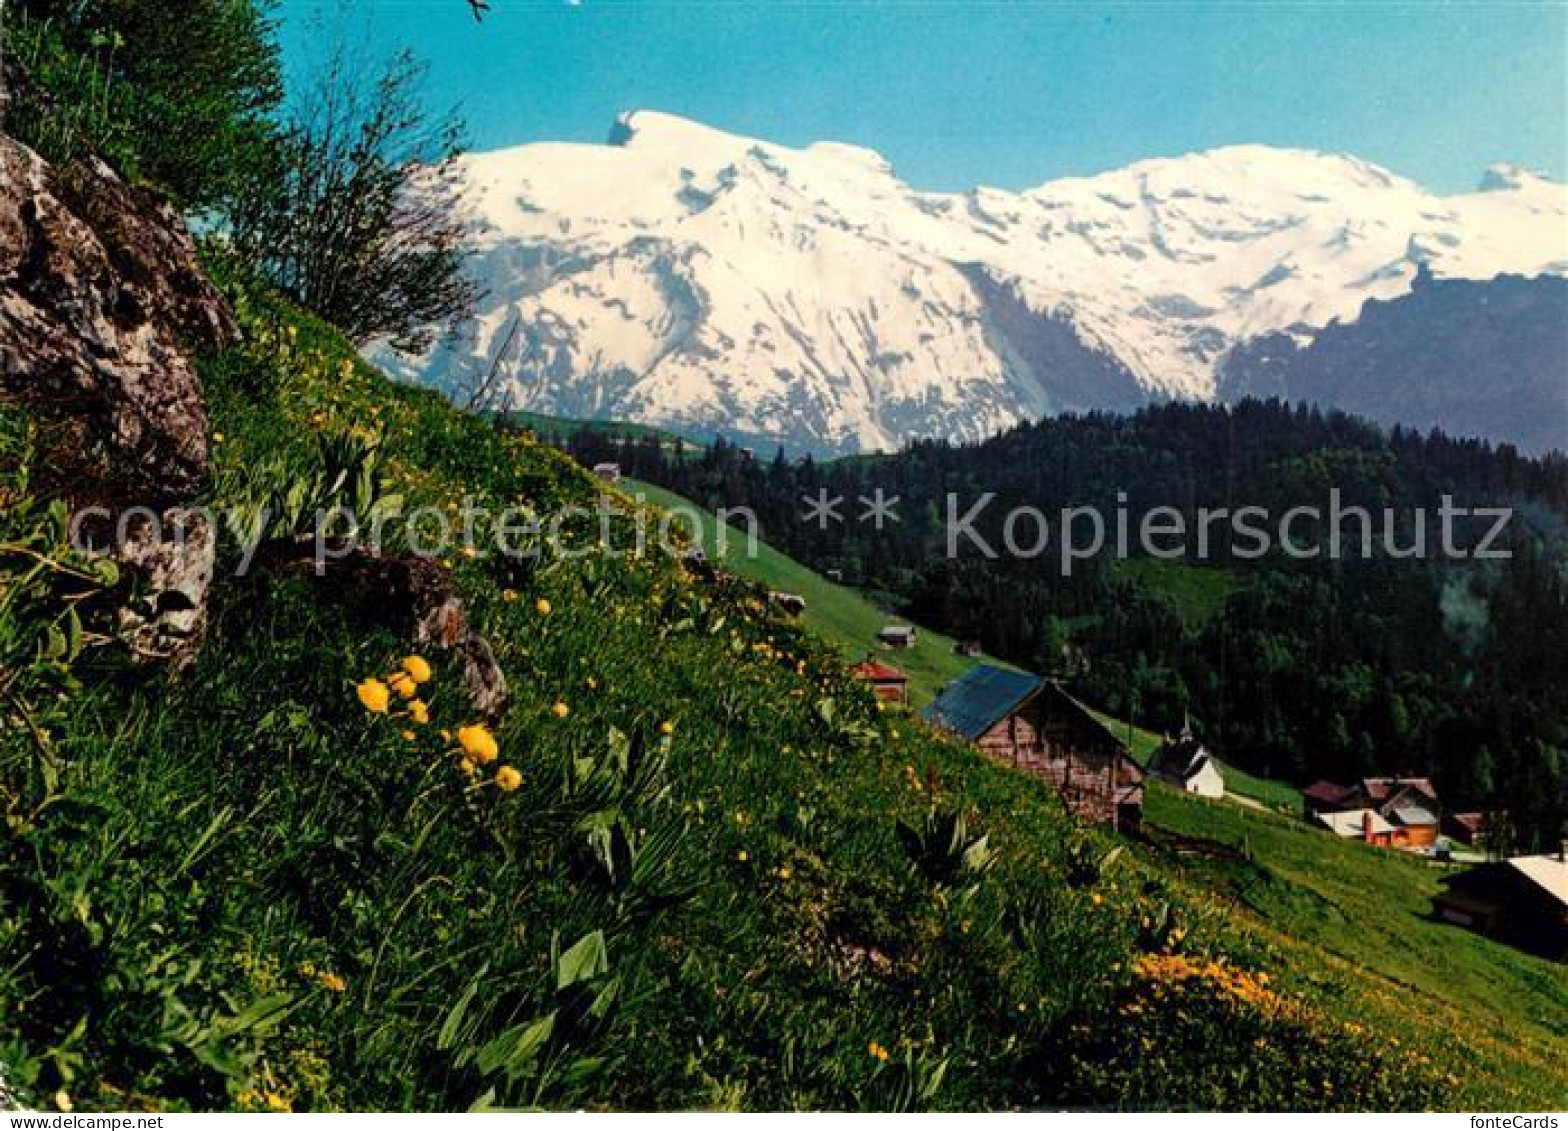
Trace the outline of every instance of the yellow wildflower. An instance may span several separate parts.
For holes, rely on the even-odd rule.
[[[868,1043],[867,1050],[869,1055],[878,1061],[885,1063],[889,1058],[890,1054],[888,1050],[878,1042],[874,1040]]]
[[[417,684],[425,684],[432,678],[432,670],[430,665],[423,657],[416,655],[410,655],[403,660],[402,670]]]
[[[331,993],[343,993],[347,987],[346,981],[339,975],[330,971],[324,971],[319,975],[318,982]]]
[[[750,860],[749,854],[746,850],[742,849],[736,852],[737,861],[744,863]]]
[[[522,778],[519,771],[508,765],[503,765],[496,771],[494,780],[497,787],[504,792],[510,792],[519,788],[522,783]]]
[[[504,603],[514,603],[520,599],[520,594],[514,589],[508,588],[503,590],[501,596]]]
[[[372,678],[361,682],[356,689],[356,693],[363,706],[372,714],[383,714],[387,712],[390,702],[390,693],[386,684],[379,680]]]
[[[406,672],[400,671],[390,676],[387,681],[387,686],[401,698],[407,700],[413,699],[417,693],[417,686],[414,679]]]
[[[416,699],[409,702],[409,712],[411,720],[418,725],[427,725],[430,721],[428,705],[422,700]]]
[[[546,598],[540,598],[536,601],[535,608],[537,613],[542,616],[548,616],[552,610],[552,605]]]
[[[557,701],[552,708],[552,712],[557,718],[564,719],[570,714],[570,707],[563,701]]]
[[[660,723],[659,730],[662,736],[668,737],[673,735],[675,728],[673,721],[666,720]]]
[[[498,746],[495,739],[486,726],[481,723],[460,728],[457,733],[458,742],[470,760],[477,765],[485,765],[495,760],[498,756]]]

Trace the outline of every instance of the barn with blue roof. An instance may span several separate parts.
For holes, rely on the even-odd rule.
[[[1030,774],[1047,782],[1076,814],[1120,828],[1136,828],[1141,820],[1145,776],[1122,740],[1056,683],[1027,673],[980,664],[949,684],[923,713],[933,724],[973,743],[992,760]]]

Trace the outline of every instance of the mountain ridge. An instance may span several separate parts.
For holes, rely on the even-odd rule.
[[[514,407],[769,437],[831,452],[896,448],[912,437],[980,438],[1024,418],[1172,398],[1215,400],[1228,356],[1247,343],[1281,333],[1304,347],[1327,325],[1355,321],[1366,302],[1408,295],[1418,274],[1468,280],[1568,274],[1568,188],[1510,165],[1492,166],[1477,192],[1442,197],[1358,157],[1247,144],[1148,160],[1095,176],[1059,179],[1018,193],[984,186],[960,193],[913,190],[873,151],[832,141],[786,148],[651,110],[622,114],[605,145],[547,142],[463,156],[458,170],[472,206],[472,271],[489,293],[476,318],[419,358],[374,345],[369,355],[402,377],[449,389],[473,380],[512,338],[499,366]]]

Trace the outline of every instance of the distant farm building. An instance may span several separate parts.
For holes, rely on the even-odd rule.
[[[1323,814],[1345,811],[1358,807],[1349,803],[1355,794],[1355,788],[1321,780],[1305,788],[1302,792],[1304,818],[1311,820]]]
[[[613,483],[619,482],[622,476],[620,465],[614,462],[603,462],[593,465],[593,474],[602,481]]]
[[[917,636],[916,629],[910,626],[889,625],[881,629],[878,634],[878,640],[887,647],[896,648],[909,648],[915,644]]]
[[[871,684],[875,696],[881,700],[896,702],[907,702],[909,677],[898,669],[868,660],[856,666],[851,670],[858,676]]]
[[[1492,822],[1488,814],[1479,812],[1445,814],[1442,821],[1442,832],[1453,840],[1477,850],[1484,850],[1487,846]]]
[[[1518,857],[1483,865],[1446,879],[1445,890],[1433,898],[1433,911],[1439,919],[1483,933],[1518,947],[1560,961],[1568,961],[1568,844],[1556,854]]]
[[[953,649],[954,653],[965,657],[976,658],[982,654],[982,647],[979,641],[970,640],[955,642]]]
[[[1208,798],[1222,798],[1225,792],[1224,779],[1217,763],[1209,752],[1194,736],[1189,727],[1184,727],[1179,735],[1167,737],[1151,756],[1147,769],[1149,775],[1159,778],[1189,793]]]
[[[1435,788],[1428,778],[1371,777],[1349,786],[1321,780],[1302,791],[1304,816],[1310,820],[1329,814],[1371,810],[1392,825],[1391,846],[1418,850],[1436,845],[1443,812]]]
[[[1136,828],[1141,820],[1145,776],[1121,741],[1056,683],[1028,674],[980,664],[948,685],[924,713],[931,722],[974,743],[993,761],[1031,774],[1048,783],[1077,815],[1119,828]]]
[[[1338,836],[1348,839],[1357,839],[1369,844],[1381,847],[1392,847],[1395,826],[1371,808],[1320,813],[1314,819]]]
[[[798,616],[805,612],[807,603],[804,597],[796,594],[784,592],[772,592],[769,599],[788,615]]]
[[[1358,794],[1369,808],[1374,808],[1396,827],[1393,842],[1396,846],[1423,847],[1434,845],[1438,836],[1441,820],[1441,808],[1435,788],[1427,778],[1365,778],[1358,784]]]

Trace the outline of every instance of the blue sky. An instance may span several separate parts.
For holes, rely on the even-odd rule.
[[[676,2],[495,0],[484,24],[475,24],[462,0],[280,0],[281,36],[291,74],[304,73],[326,45],[343,35],[368,52],[410,45],[430,63],[430,98],[462,109],[474,148],[493,148],[536,140],[603,141],[618,110],[639,107],[663,110],[791,145],[824,138],[863,144],[888,156],[904,179],[919,188],[1026,187],[1055,177],[1096,172],[1138,159],[1245,141],[1350,152],[1445,192],[1470,190],[1489,163],[1512,160],[1562,180],[1568,160],[1568,8],[1561,4],[1181,3],[1080,4],[973,0]]]

